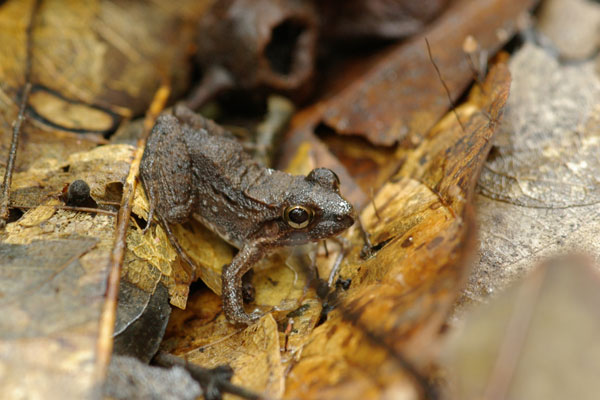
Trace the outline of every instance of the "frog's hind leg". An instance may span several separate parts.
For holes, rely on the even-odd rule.
[[[148,189],[148,197],[149,209],[145,227],[144,228],[143,227],[142,234],[146,234],[146,233],[150,227],[153,220],[156,208],[155,202],[154,200],[156,197],[154,193],[153,192],[153,187],[150,186]]]
[[[164,229],[170,242],[175,248],[177,252],[183,261],[182,265],[186,273],[190,278],[190,282],[196,281],[196,265],[181,246],[178,241],[175,235],[171,229],[169,223],[163,218],[159,216],[160,221],[161,225]]]

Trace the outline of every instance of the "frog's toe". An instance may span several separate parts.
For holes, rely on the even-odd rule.
[[[259,312],[253,312],[248,314],[246,313],[238,313],[237,315],[233,316],[228,316],[228,320],[232,323],[250,325],[254,323],[263,316],[263,314]]]
[[[264,314],[260,312],[253,312],[249,314],[248,313],[249,320],[253,322],[255,322],[263,316]]]

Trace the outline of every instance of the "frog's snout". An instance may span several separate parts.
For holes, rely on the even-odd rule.
[[[336,221],[345,229],[353,225],[357,218],[357,214],[354,208],[351,204],[346,201],[344,201],[341,205],[340,209],[335,217]]]
[[[349,215],[339,216],[336,217],[337,220],[343,228],[344,229],[348,228],[353,225],[356,219],[356,217],[353,213],[353,215]]]

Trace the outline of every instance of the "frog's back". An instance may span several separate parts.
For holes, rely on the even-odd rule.
[[[229,242],[240,247],[246,237],[265,221],[278,217],[281,212],[281,203],[289,189],[294,183],[295,177],[284,172],[266,168],[251,158],[236,140],[218,135],[212,135],[204,129],[198,130],[185,128],[191,130],[184,134],[189,154],[194,161],[194,172],[198,186],[198,208],[195,216],[202,222]]]

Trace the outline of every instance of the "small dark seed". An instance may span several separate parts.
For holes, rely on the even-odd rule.
[[[95,201],[91,198],[90,193],[90,187],[85,181],[81,180],[75,180],[69,185],[66,196],[66,204],[70,206],[91,207],[96,207],[97,205]]]

